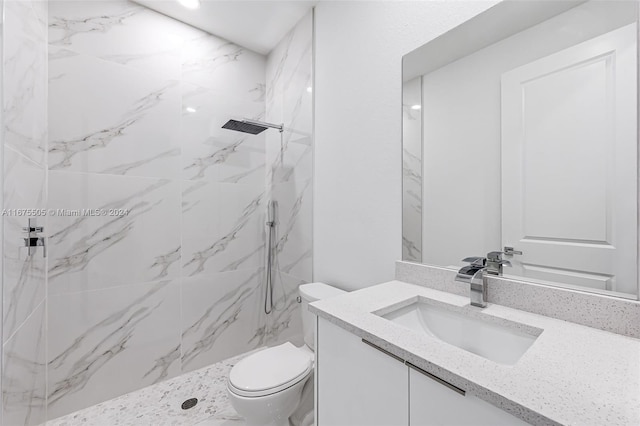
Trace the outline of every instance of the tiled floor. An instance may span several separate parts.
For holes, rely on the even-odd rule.
[[[229,371],[237,362],[248,354],[243,354],[167,381],[136,391],[47,422],[45,426],[114,426],[119,425],[136,426],[141,425],[168,426],[243,426],[244,423],[231,406],[226,393],[226,382]],[[182,402],[192,397],[199,398],[196,406],[188,410],[181,410]]]

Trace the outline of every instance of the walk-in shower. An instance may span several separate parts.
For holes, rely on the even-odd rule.
[[[285,16],[277,5],[266,7],[261,21],[268,27],[281,26],[282,36],[258,53],[237,39],[203,31],[130,0],[88,1],[0,1],[4,11],[0,38],[4,40],[0,116],[3,130],[0,205],[7,210],[0,224],[2,260],[0,317],[2,425],[74,424],[76,414],[86,409],[95,424],[172,422],[196,424],[209,418],[224,421],[237,416],[215,384],[224,383],[228,372],[212,366],[262,347],[302,338],[294,295],[300,283],[311,281],[311,199],[312,139],[290,130],[312,134],[312,94],[305,89],[313,84],[313,15],[310,9],[293,21],[269,20],[266,10]],[[236,33],[242,33],[247,7],[236,3],[226,6],[225,22],[237,18]],[[271,262],[268,315],[264,311],[267,240],[271,231]],[[254,136],[221,128],[230,118],[253,128]],[[122,398],[141,390],[149,418],[140,417],[138,396],[121,406]],[[194,373],[199,387],[186,390],[181,383],[171,380]],[[267,200],[278,200],[277,219],[267,219]],[[198,398],[198,404],[186,411],[180,407],[186,398]],[[26,237],[33,244],[46,241],[47,257],[43,258],[43,246],[24,247]],[[125,410],[92,408],[108,401]],[[165,405],[161,396],[166,390],[176,397]],[[146,389],[157,384],[162,390],[150,397]],[[150,6],[174,3],[140,0]],[[263,40],[252,28],[247,38]],[[245,121],[244,117],[285,125]],[[203,367],[213,375],[201,376]]]
[[[267,208],[267,219],[266,223],[267,229],[267,249],[265,279],[265,288],[264,311],[268,316],[274,310],[273,292],[273,281],[274,265],[277,261],[276,251],[274,245],[276,238],[276,227],[277,201],[269,200]],[[231,119],[224,124],[222,128],[256,135],[261,133],[269,128],[277,129],[282,135],[283,131],[283,124],[276,124],[248,119],[245,118],[241,121]],[[283,288],[284,302],[286,306],[286,295]]]

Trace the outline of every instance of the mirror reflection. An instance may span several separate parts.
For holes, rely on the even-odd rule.
[[[512,265],[504,268],[504,276],[631,298],[638,296],[638,198],[637,105],[638,35],[636,2],[588,2],[509,2],[501,4],[409,54],[403,60],[403,260],[457,268],[463,265],[462,259],[501,250]]]

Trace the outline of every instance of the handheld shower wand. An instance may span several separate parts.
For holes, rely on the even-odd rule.
[[[273,277],[274,255],[275,255],[273,246],[276,234],[277,212],[277,201],[273,200],[269,200],[267,208],[267,219],[266,223],[268,235],[267,258],[265,292],[265,298],[264,311],[267,315],[271,313],[274,307],[273,298]]]

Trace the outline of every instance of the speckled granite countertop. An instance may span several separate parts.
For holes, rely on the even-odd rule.
[[[469,306],[469,298],[398,281],[392,281],[343,295],[315,302],[310,305],[311,312],[361,337],[488,402],[530,423],[537,425],[574,425],[585,426],[640,425],[640,340],[572,323],[492,304],[484,309]],[[452,310],[468,310],[471,316],[486,315],[491,317],[491,322],[518,323],[525,329],[539,329],[543,330],[531,347],[514,366],[501,365],[436,339],[393,323],[377,315],[411,304],[421,298],[426,298],[441,306],[448,304]]]

